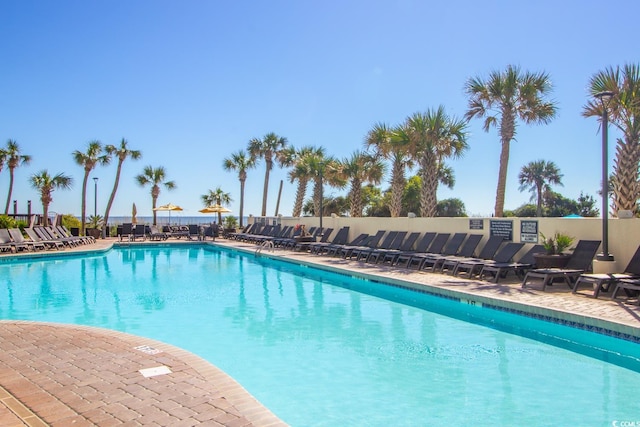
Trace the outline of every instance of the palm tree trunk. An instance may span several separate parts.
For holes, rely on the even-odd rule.
[[[391,200],[389,208],[391,217],[399,217],[401,213],[402,207],[402,199],[403,191],[405,183],[404,170],[404,165],[395,163],[393,168],[391,184]]]
[[[322,181],[319,176],[314,178],[314,187],[313,200],[314,216],[320,216],[320,205],[322,194]]]
[[[352,182],[350,192],[349,190],[350,212],[350,217],[362,217],[362,196],[361,191],[362,183],[358,180],[354,179]]]
[[[506,186],[507,174],[510,151],[510,142],[513,138],[515,130],[515,117],[513,112],[508,109],[503,110],[500,125],[501,144],[502,148],[501,149],[498,180],[494,213],[496,217],[504,217],[504,209]]]
[[[10,180],[8,193],[5,210],[5,215],[7,215],[9,210],[10,202],[12,194],[12,190],[14,181],[14,168],[9,167],[9,171],[10,175]]]
[[[306,188],[308,183],[308,179],[303,178],[299,178],[296,192],[296,196],[292,214],[293,217],[299,217],[301,214],[305,196],[306,192]]]
[[[245,181],[246,180],[242,179],[240,181],[240,205],[239,216],[240,216],[239,223],[241,229],[243,226],[243,219],[244,201]]]
[[[157,211],[155,210],[158,196],[159,196],[160,190],[159,186],[158,185],[154,185],[151,192],[152,198],[152,203],[153,221],[153,225],[156,226],[157,224]]]
[[[43,224],[45,227],[48,226],[48,213],[49,205],[51,201],[51,197],[50,192],[44,193],[44,191],[41,195],[41,199],[43,207]]]
[[[637,208],[637,201],[640,195],[638,180],[639,179],[638,166],[640,162],[640,148],[636,141],[629,141],[629,137],[625,136],[625,142],[621,139],[617,139],[617,154],[614,161],[613,170],[615,178],[613,185],[614,198],[613,203],[614,216],[620,210],[628,210],[635,212]]]
[[[268,189],[270,173],[271,165],[272,161],[266,161],[267,165],[265,173],[264,185],[263,192],[263,200],[262,205],[261,216],[266,216],[267,205],[267,201]]]
[[[419,172],[421,180],[420,203],[421,217],[435,217],[437,204],[436,198],[437,186],[437,167],[434,154],[430,152],[425,152],[420,162],[421,166]]]
[[[121,170],[123,160],[119,160],[117,168],[115,180],[113,188],[108,201],[104,216],[104,224],[102,234],[102,238],[106,237],[106,232],[110,211],[118,188]]]
[[[542,214],[542,186],[537,186],[537,197],[536,216],[541,218]]]
[[[82,191],[82,195],[81,218],[81,229],[80,233],[84,236],[85,235],[86,217],[86,190],[89,173],[89,171],[85,171],[83,182]]]

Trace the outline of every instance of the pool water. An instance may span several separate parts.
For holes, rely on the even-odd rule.
[[[640,345],[527,318],[314,269],[209,247],[157,247],[115,249],[101,255],[0,263],[0,318],[60,322],[104,327],[165,341],[200,355],[232,376],[274,413],[292,426],[437,426],[556,425],[609,426],[615,421],[638,421],[640,410]]]

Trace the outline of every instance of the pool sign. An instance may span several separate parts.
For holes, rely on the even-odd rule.
[[[538,243],[538,220],[522,220],[520,224],[520,229],[521,227],[520,233],[521,237],[520,238],[521,242],[526,243]]]
[[[513,241],[513,220],[490,220],[490,236],[502,236],[505,241]]]

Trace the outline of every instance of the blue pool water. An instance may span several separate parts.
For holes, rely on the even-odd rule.
[[[555,425],[610,426],[615,421],[637,421],[640,417],[640,345],[565,327],[336,274],[214,248],[161,247],[127,248],[92,256],[0,263],[0,318],[60,322],[105,327],[168,342],[200,355],[230,374],[279,417],[293,426],[438,426]]]

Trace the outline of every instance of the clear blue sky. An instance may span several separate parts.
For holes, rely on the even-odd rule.
[[[0,3],[0,144],[14,138],[33,163],[17,169],[13,199],[18,200],[20,212],[25,212],[27,200],[32,200],[34,212],[42,212],[38,193],[28,186],[28,176],[41,170],[71,175],[76,182],[71,190],[53,192],[52,212],[80,214],[83,169],[74,163],[71,152],[85,149],[90,140],[117,145],[123,137],[144,154],[142,160],[125,162],[121,183],[111,215],[129,215],[134,201],[140,215],[152,215],[149,188],[138,187],[133,178],[147,165],[163,166],[178,188],[160,193],[158,204],[173,203],[184,207],[183,215],[199,215],[201,195],[219,186],[233,196],[232,211],[239,212],[239,185],[236,174],[222,170],[222,159],[247,145],[249,140],[272,131],[287,138],[292,146],[315,145],[342,159],[363,146],[364,135],[377,121],[397,125],[412,113],[443,105],[450,115],[462,117],[468,104],[463,89],[466,79],[514,64],[531,72],[545,71],[551,76],[560,113],[549,126],[520,126],[511,150],[505,209],[513,209],[528,201],[531,193],[518,191],[517,175],[523,164],[540,159],[556,162],[564,176],[564,187],[554,188],[566,197],[577,198],[582,191],[599,199],[601,138],[597,119],[584,119],[580,111],[588,98],[588,78],[606,67],[638,62],[637,29],[632,18],[640,14],[640,3],[635,0],[497,1],[267,1],[53,1],[7,0]],[[490,215],[494,204],[500,146],[497,131],[483,132],[481,119],[470,122],[469,149],[463,159],[450,162],[457,180],[453,191],[441,189],[437,198],[460,197],[471,215]],[[290,215],[296,190],[282,169],[273,170],[267,208],[270,215],[274,213],[279,182],[285,180],[279,213]],[[248,175],[245,214],[260,214],[264,167],[263,162]],[[92,175],[98,177],[98,214],[103,214],[115,175],[115,164],[97,168]],[[4,209],[9,179],[6,169],[0,173],[0,204]],[[87,212],[93,214],[94,187],[89,181]],[[610,157],[614,156],[617,131],[611,128]],[[347,194],[327,188],[326,194]]]

